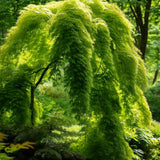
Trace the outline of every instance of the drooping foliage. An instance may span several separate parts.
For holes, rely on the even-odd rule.
[[[30,119],[27,118],[30,117],[29,100],[28,90],[27,89],[29,85],[29,82],[23,73],[14,73],[14,75],[13,79],[7,82],[4,87],[1,87],[0,94],[0,103],[1,105],[0,110],[1,116],[0,118],[1,122],[2,122],[8,118],[4,118],[7,116],[7,112],[12,114],[12,117],[9,116],[9,113],[8,116],[10,117],[8,117],[11,121],[12,123],[16,123],[16,125],[25,125],[23,124],[29,125],[30,123]],[[17,114],[17,113],[21,113],[22,114]]]
[[[93,42],[89,33],[91,26],[92,28],[91,16],[88,10],[86,10],[85,5],[79,2],[75,1],[71,3],[65,2],[55,15],[53,22],[51,25],[50,32],[53,38],[54,37],[55,37],[55,41],[52,48],[51,52],[57,56],[64,56],[64,57],[68,63],[68,64],[65,69],[66,77],[65,76],[66,82],[66,84],[70,87],[70,91],[69,92],[72,99],[72,105],[77,107],[77,106],[81,108],[78,110],[84,112],[87,107],[88,109],[89,103],[89,93],[90,93],[92,73],[91,68],[90,59],[92,48],[92,44]],[[73,7],[74,4],[74,9]]]
[[[6,83],[8,77],[4,71],[8,69],[11,75],[18,68],[20,71],[22,65],[26,65],[30,73],[25,73],[26,79],[22,82],[24,85],[29,76],[29,84],[36,88],[46,71],[50,68],[54,73],[54,66],[64,65],[65,83],[69,89],[69,93],[73,110],[78,116],[94,111],[96,115],[100,115],[96,128],[98,134],[102,134],[106,142],[104,148],[108,151],[104,158],[109,159],[117,159],[130,160],[133,154],[124,138],[122,121],[125,127],[144,127],[150,125],[151,115],[142,91],[147,85],[147,81],[144,64],[139,55],[132,38],[132,26],[118,7],[112,4],[98,0],[65,0],[67,1],[52,2],[45,5],[30,5],[22,10],[19,18],[15,26],[9,32],[5,43],[0,49],[0,71],[1,75],[6,77],[1,78],[2,91],[7,89],[9,83]],[[12,99],[6,99],[2,96],[0,102],[7,101],[11,104],[5,106],[5,110],[13,110],[18,106],[24,108],[17,103],[11,103]],[[25,101],[29,101],[27,94],[30,88],[27,86],[21,95],[25,95]],[[89,139],[95,130],[93,127],[85,139]],[[10,83],[15,81],[14,76]],[[87,150],[91,149],[89,144]],[[89,158],[95,158],[95,156]]]

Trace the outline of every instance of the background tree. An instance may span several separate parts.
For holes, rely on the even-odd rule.
[[[2,44],[8,30],[8,29],[14,25],[15,25],[16,20],[19,15],[19,11],[29,4],[43,4],[50,1],[51,0],[4,0],[6,1],[0,0],[0,27],[1,33],[0,44]]]
[[[131,10],[136,22],[136,27],[139,34],[140,32],[140,35],[137,43],[138,47],[142,53],[142,59],[145,59],[146,48],[147,44],[148,36],[149,22],[149,18],[151,10],[151,6],[152,0],[148,0],[144,1],[139,0],[137,1],[135,2],[137,3],[130,1],[129,2]]]
[[[155,73],[152,75],[147,76],[152,80],[152,84],[157,83],[155,82],[159,79],[158,78],[160,67],[160,45],[159,47],[160,39],[160,31],[159,33],[160,27],[158,26],[153,25],[149,28],[151,28],[150,31],[148,43],[147,53],[146,58],[146,63],[150,74],[151,73]]]
[[[160,14],[159,11],[160,10],[159,5],[160,2],[157,0],[147,0],[143,1],[139,0],[134,1],[130,0],[124,0],[122,1],[113,1],[111,2],[117,3],[120,8],[125,12],[127,16],[130,20],[135,26],[136,38],[135,36],[136,44],[136,45],[140,50],[142,54],[142,59],[145,59],[147,45],[149,30],[150,30],[149,25],[150,24],[158,25],[159,21],[159,17],[158,15]]]

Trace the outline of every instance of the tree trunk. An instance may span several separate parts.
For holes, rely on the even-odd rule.
[[[5,28],[6,27],[2,26],[1,32],[0,45],[2,45],[5,37]]]
[[[144,26],[142,31],[141,32],[140,46],[140,48],[139,48],[142,54],[141,57],[144,61],[145,60],[145,56],[147,43],[148,37],[148,26]]]
[[[148,31],[149,19],[151,4],[152,0],[146,0],[146,2],[145,7],[143,12],[142,6],[138,3],[135,5],[132,4],[130,0],[128,0],[130,4],[130,8],[136,21],[136,26],[138,27],[136,27],[140,32],[141,35],[139,44],[137,44],[137,45],[140,50],[142,54],[141,56],[143,60],[145,60],[145,56],[147,43],[148,39]],[[138,0],[138,2],[142,2],[142,0]]]
[[[34,125],[34,96],[35,86],[32,85],[31,88],[31,100],[30,104],[31,118],[31,124]]]
[[[158,75],[159,71],[158,68],[155,72],[154,77],[152,84],[154,84],[157,80]]]
[[[145,55],[146,49],[148,38],[148,31],[149,19],[150,11],[152,0],[147,0],[146,2],[146,6],[145,10],[144,19],[143,30],[141,30],[141,44],[140,49],[142,53],[142,59],[145,60]]]
[[[35,117],[34,112],[34,94],[35,90],[41,82],[45,74],[48,70],[49,68],[52,64],[52,63],[56,62],[56,60],[48,64],[46,68],[39,69],[39,70],[33,73],[37,73],[42,70],[43,70],[43,71],[39,79],[34,85],[32,83],[31,87],[31,91],[30,104],[31,118],[31,123],[33,126],[35,122],[34,121],[35,118],[34,115]]]

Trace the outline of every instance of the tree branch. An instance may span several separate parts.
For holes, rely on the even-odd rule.
[[[145,25],[149,26],[148,25],[149,17],[151,5],[151,1],[153,0],[147,0],[147,2],[146,6],[144,19]]]
[[[133,15],[135,18],[137,26],[141,31],[143,27],[143,23],[141,10],[140,6],[134,6],[133,4],[133,8],[130,2],[130,0],[128,0],[128,1],[130,5],[131,13],[132,11]]]
[[[132,10],[133,15],[137,21],[137,16],[134,9],[130,3],[130,0],[128,0],[130,6],[131,12]]]
[[[38,70],[31,73],[31,75],[35,73],[36,73],[36,74],[42,70],[46,69],[45,68],[42,68],[38,69]]]
[[[143,19],[140,5],[139,5],[135,7],[135,11],[137,15],[137,22],[140,27],[141,31],[143,30]]]
[[[159,70],[157,69],[155,72],[154,77],[152,82],[152,86],[157,80],[157,76],[158,77]]]
[[[35,85],[35,87],[36,89],[38,85],[39,85],[43,78],[45,74],[48,70],[49,68],[55,61],[54,61],[50,63],[49,63],[42,73],[39,79]]]

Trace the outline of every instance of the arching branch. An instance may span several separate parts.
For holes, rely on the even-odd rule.
[[[35,85],[32,84],[31,87],[31,91],[30,104],[31,118],[31,122],[33,126],[34,124],[34,92],[35,90],[41,82],[45,74],[48,70],[52,64],[56,62],[56,61],[57,60],[53,61],[46,66],[46,68],[42,68],[34,72],[37,73],[42,70],[43,70],[43,71],[38,81],[37,81]]]
[[[43,78],[45,74],[48,70],[50,67],[55,61],[52,62],[47,65],[47,66],[43,71],[38,81],[36,82],[35,87],[36,89],[38,85],[39,85]]]

